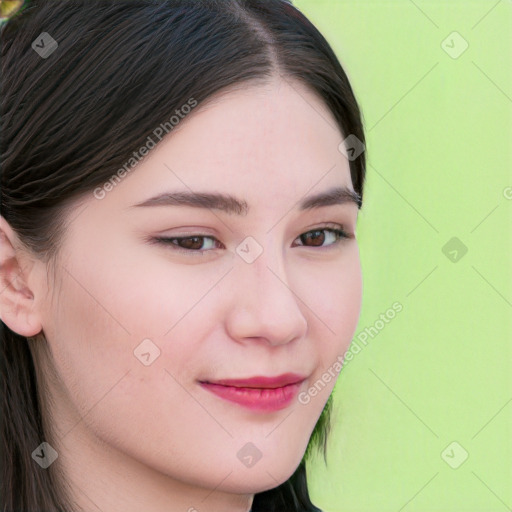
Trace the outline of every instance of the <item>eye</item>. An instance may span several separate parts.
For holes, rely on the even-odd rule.
[[[208,235],[196,234],[185,237],[156,237],[151,240],[155,243],[165,245],[175,251],[201,256],[218,248],[214,245],[223,245],[216,238]],[[353,238],[353,235],[348,235],[343,226],[337,225],[335,227],[325,226],[319,227],[299,235],[296,240],[301,240],[299,246],[325,248],[337,245],[345,239]],[[322,244],[330,238],[335,240],[326,246]],[[205,241],[213,241],[206,244],[207,248],[204,248]],[[328,233],[327,237],[324,233]]]
[[[302,245],[310,247],[326,247],[323,244],[325,240],[329,238],[329,236],[326,237],[325,233],[328,233],[335,241],[327,246],[337,245],[344,239],[352,238],[346,233],[343,227],[337,228],[324,227],[320,227],[302,234],[298,238],[302,243]],[[306,242],[312,242],[312,245],[306,245]]]
[[[221,243],[215,238],[210,236],[198,234],[187,237],[173,237],[175,238],[160,237],[154,238],[155,242],[169,246],[173,250],[180,252],[183,252],[195,255],[202,255],[215,249],[211,246],[216,244],[214,242]],[[210,240],[214,243],[207,243],[208,248],[201,250],[205,240]]]

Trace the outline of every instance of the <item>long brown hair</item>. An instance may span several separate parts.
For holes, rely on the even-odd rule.
[[[200,104],[216,93],[236,84],[267,80],[274,76],[301,81],[326,103],[345,137],[352,134],[365,143],[360,111],[347,76],[330,46],[312,23],[287,0],[34,0],[1,27],[1,181],[0,212],[26,247],[51,265],[57,254],[69,204],[103,184],[127,161],[134,149],[142,146],[153,129],[169,119],[170,115],[192,98]],[[1,432],[1,511],[76,511],[68,499],[64,475],[57,474],[54,465],[43,471],[30,457],[41,441],[51,439],[43,376],[38,369],[34,340],[12,332],[2,321],[0,371],[2,417]],[[331,402],[330,397],[314,430],[303,459],[291,478],[278,487],[254,496],[253,511],[318,512],[310,500],[306,480],[306,461],[313,447],[322,447],[325,453]],[[362,197],[365,174],[365,153],[349,163],[354,190]],[[59,43],[52,55],[42,58],[31,46],[43,31]]]

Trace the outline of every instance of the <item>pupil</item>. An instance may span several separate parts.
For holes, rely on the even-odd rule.
[[[324,240],[323,232],[322,230],[318,230],[309,233],[305,235],[306,239],[308,237],[314,240],[313,241],[313,242],[317,241],[319,243],[315,243],[312,245],[316,246],[320,246],[322,245]],[[319,233],[322,235],[318,236],[314,236]]]
[[[190,237],[181,241],[184,243],[188,249],[200,249],[202,244],[201,242],[202,238],[200,237]]]

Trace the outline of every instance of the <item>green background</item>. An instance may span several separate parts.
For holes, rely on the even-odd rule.
[[[294,0],[294,4],[319,28],[336,52],[349,77],[363,113],[367,139],[368,175],[357,230],[362,262],[364,287],[363,306],[356,335],[373,325],[397,300],[404,307],[342,370],[335,389],[333,429],[329,438],[327,468],[319,455],[309,463],[309,481],[313,502],[327,512],[446,511],[490,512],[512,510],[512,52],[512,1],[394,1]],[[464,452],[468,458],[460,465]],[[453,441],[459,444],[446,450]]]

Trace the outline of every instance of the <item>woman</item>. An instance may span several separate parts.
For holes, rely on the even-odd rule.
[[[35,0],[2,26],[2,86],[0,308],[2,323],[2,510],[73,511],[317,511],[308,495],[305,463],[314,446],[325,446],[329,425],[330,395],[359,318],[362,289],[359,256],[355,230],[365,175],[364,135],[359,108],[346,75],[325,39],[298,10],[285,0],[60,1]]]

